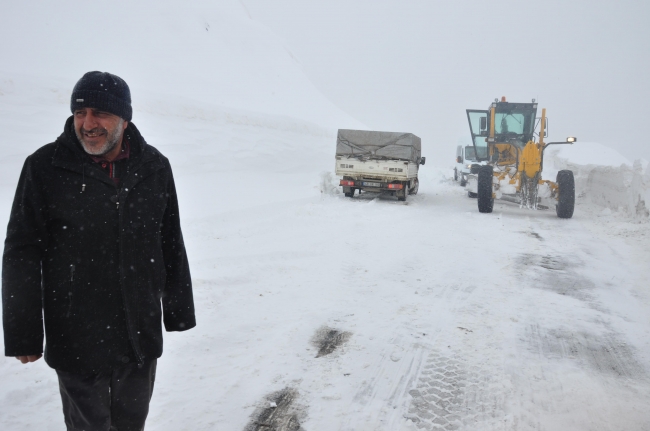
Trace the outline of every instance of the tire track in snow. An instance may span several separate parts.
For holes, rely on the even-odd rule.
[[[476,289],[475,285],[464,286],[457,284],[442,286],[431,286],[427,288],[420,288],[423,299],[434,305],[432,315],[440,319],[431,334],[423,333],[417,324],[404,320],[400,327],[395,328],[396,335],[388,340],[387,346],[382,351],[369,370],[368,377],[359,388],[352,400],[351,415],[341,430],[377,429],[396,430],[412,424],[421,426],[425,422],[419,420],[416,412],[431,410],[427,413],[422,413],[424,420],[434,414],[435,406],[419,396],[419,389],[427,375],[435,365],[431,361],[432,344],[438,343],[444,328],[450,326],[455,331],[459,330],[452,323],[454,310],[463,308]],[[457,358],[442,358],[441,361],[452,361],[444,366],[455,368],[442,370],[447,374],[454,372],[461,373],[460,362]],[[444,399],[442,403],[461,403],[456,392],[453,399]],[[447,381],[445,388],[449,389],[456,381]],[[438,417],[441,423],[449,419]],[[431,396],[431,394],[422,394],[422,396]],[[403,310],[408,315],[407,310]]]
[[[406,418],[415,423],[417,429],[431,430],[435,429],[448,430],[458,430],[462,424],[460,414],[464,397],[464,390],[466,386],[467,377],[464,365],[454,358],[442,355],[437,352],[433,352],[429,356],[418,380],[417,387],[409,391],[412,399]]]
[[[536,230],[544,239],[543,243],[538,241],[515,258],[513,278],[522,290],[522,298],[536,304],[523,306],[525,321],[516,327],[516,352],[509,374],[517,396],[511,405],[514,429],[529,430],[554,430],[580,424],[577,429],[624,429],[645,430],[648,419],[639,414],[643,398],[647,399],[649,393],[647,371],[637,357],[635,349],[627,343],[624,335],[616,331],[611,323],[612,313],[602,293],[625,289],[597,276],[614,267],[620,256],[606,243],[593,239],[593,235],[582,231],[582,226],[576,221],[570,224],[547,220],[535,220]],[[619,417],[614,423],[611,417]]]

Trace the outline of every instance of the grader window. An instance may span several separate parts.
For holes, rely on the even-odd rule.
[[[523,146],[527,142],[533,138],[536,109],[536,104],[498,103],[495,110],[494,127],[494,131],[498,142],[507,142],[514,143],[518,146]]]
[[[474,149],[475,147],[475,157],[477,161],[486,160],[488,155],[488,145],[486,137],[475,137],[474,140],[475,144]]]
[[[513,134],[519,135],[524,133],[524,114],[518,113],[496,113],[495,120],[495,134]]]

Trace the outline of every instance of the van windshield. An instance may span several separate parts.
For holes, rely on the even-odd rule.
[[[465,149],[465,159],[471,161],[476,161],[476,159],[475,148],[472,146],[466,146]]]

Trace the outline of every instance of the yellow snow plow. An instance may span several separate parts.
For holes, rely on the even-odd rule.
[[[546,110],[542,109],[541,117],[536,117],[538,104],[534,100],[530,103],[510,103],[503,96],[501,101],[495,100],[487,110],[468,109],[467,114],[477,161],[485,161],[486,165],[476,165],[468,181],[467,190],[477,196],[479,213],[492,213],[495,198],[517,203],[522,207],[533,209],[549,208],[539,203],[543,200],[555,204],[557,216],[561,218],[571,218],[574,212],[575,198],[575,184],[573,172],[569,170],[559,171],[555,182],[542,179],[544,152],[548,146],[556,144],[572,144],[578,139],[569,136],[566,141],[546,143],[547,125]]]

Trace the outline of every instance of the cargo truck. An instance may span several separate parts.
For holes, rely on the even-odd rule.
[[[414,195],[418,193],[419,185],[418,174],[419,166],[425,164],[426,158],[421,156],[421,139],[411,133],[371,131],[340,129],[337,136],[336,159],[335,174],[341,177],[340,184],[345,195],[352,198],[357,190],[361,192],[372,192],[396,196],[398,200],[405,201],[408,194]]]

